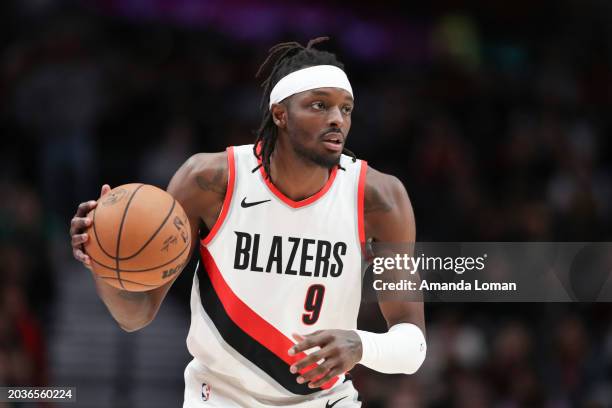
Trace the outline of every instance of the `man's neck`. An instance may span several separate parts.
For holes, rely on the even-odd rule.
[[[298,155],[290,146],[282,144],[278,139],[270,161],[270,175],[274,185],[286,196],[295,201],[299,201],[307,198],[315,194],[324,187],[329,178],[330,170],[309,161]]]

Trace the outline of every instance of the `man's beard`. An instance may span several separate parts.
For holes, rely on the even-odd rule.
[[[299,142],[289,138],[292,147],[299,157],[305,160],[327,169],[331,169],[336,166],[340,163],[340,155],[336,156],[329,154],[322,154],[315,151],[309,149],[304,146]]]

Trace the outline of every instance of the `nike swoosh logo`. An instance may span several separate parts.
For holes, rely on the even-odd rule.
[[[246,208],[254,206],[267,202],[271,201],[271,199],[253,202],[248,203],[246,202],[246,198],[245,196],[241,202],[241,206],[242,208]]]
[[[348,398],[348,396],[344,396],[346,397],[343,397],[330,404],[330,403],[331,402],[327,401],[325,408],[330,408],[334,407],[337,403],[346,398]]]

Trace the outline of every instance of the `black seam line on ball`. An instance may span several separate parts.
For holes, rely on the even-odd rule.
[[[147,287],[151,287],[154,288],[159,287],[159,285],[147,284],[122,278],[121,281],[129,283],[143,286]],[[117,279],[116,277],[108,276],[99,276],[100,279],[114,280],[118,280]]]
[[[158,265],[154,267],[142,269],[121,269],[122,272],[127,272],[131,273],[138,272],[148,272],[168,265],[172,263],[178,259],[183,255],[185,251],[189,249],[191,244],[190,240],[187,245],[182,249],[180,253],[170,260],[164,263],[165,264]],[[101,266],[108,269],[113,270],[117,268],[108,266],[89,255],[92,261]]]
[[[118,258],[122,231],[125,219],[127,215],[128,210],[132,201],[139,189],[145,185],[141,183],[133,192],[124,210],[117,236],[116,254],[115,258],[117,278],[122,288],[126,289],[121,280],[119,264],[120,259]]]
[[[105,250],[99,237],[97,233],[96,224],[95,219],[96,221],[96,213],[97,207],[94,211],[92,224],[93,222],[94,235],[98,244],[99,247],[105,255],[111,258],[115,258],[115,257]],[[115,268],[110,268],[113,269]]]
[[[131,259],[135,257],[143,251],[148,245],[157,235],[165,225],[167,221],[170,217],[172,214],[176,204],[176,200],[174,199],[171,207],[168,213],[164,219],[161,224],[153,234],[143,245],[138,251],[132,255],[126,257],[122,257],[118,259],[122,261]]]

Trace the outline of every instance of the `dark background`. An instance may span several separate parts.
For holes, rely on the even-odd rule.
[[[83,1],[27,0],[0,2],[0,289],[0,385],[66,385],[78,387],[78,407],[166,407],[182,405],[182,371],[188,359],[184,342],[189,324],[188,303],[192,270],[182,273],[155,322],[138,333],[122,333],[96,296],[90,273],[71,259],[68,235],[69,221],[80,201],[97,198],[102,182],[115,186],[136,180],[164,187],[177,167],[193,153],[220,151],[228,145],[251,143],[260,120],[261,88],[253,76],[270,46],[278,42],[330,35],[333,39],[320,47],[337,53],[346,66],[357,99],[348,147],[378,170],[394,174],[404,182],[415,208],[418,241],[611,241],[612,3],[603,0],[530,2],[448,1],[407,6],[399,2],[286,2],[131,0]],[[353,374],[367,407],[612,407],[612,334],[609,304],[448,304],[427,304],[428,358],[415,376],[386,376],[358,367]],[[386,328],[375,305],[363,304],[360,326],[374,330]]]

